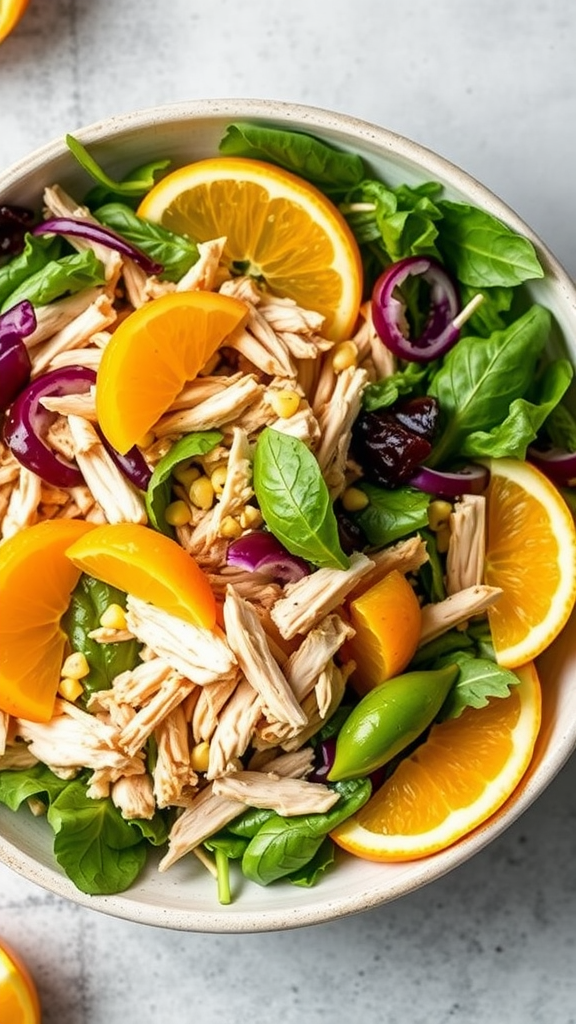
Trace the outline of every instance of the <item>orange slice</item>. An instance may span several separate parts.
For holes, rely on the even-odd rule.
[[[433,726],[426,741],[401,762],[393,774],[359,812],[334,830],[332,837],[339,846],[361,858],[377,861],[400,861],[416,859],[450,846],[497,811],[514,791],[530,764],[541,721],[541,695],[539,679],[532,663],[515,671],[520,681],[506,698],[492,698],[484,708],[466,708],[459,717]]]
[[[40,1006],[37,990],[32,978],[25,965],[13,950],[3,943],[0,947],[0,1021],[4,1024],[40,1024]]]
[[[0,43],[10,34],[22,17],[28,4],[29,0],[0,0]]]
[[[145,526],[129,523],[99,525],[70,546],[67,551],[67,556],[76,568],[93,577],[196,625],[211,629],[215,626],[216,610],[215,599],[207,578],[192,557],[174,540]]]
[[[99,424],[111,444],[123,454],[143,437],[167,409],[187,381],[194,378],[226,338],[247,316],[247,306],[235,298],[211,292],[193,291],[165,295],[142,306],[120,323],[104,350],[97,375],[96,406]]]
[[[67,637],[60,626],[60,621],[69,604],[71,594],[81,572],[66,559],[65,551],[73,542],[93,529],[93,525],[80,520],[57,519],[37,524],[0,543],[0,592],[2,596],[0,619],[0,709],[12,715],[34,721],[47,721],[51,718]]]
[[[356,322],[362,293],[362,264],[357,244],[347,223],[336,207],[316,188],[295,175],[265,162],[236,157],[217,157],[185,166],[160,180],[141,202],[138,212],[140,216],[200,242],[225,236],[224,262],[230,268],[262,279],[274,294],[294,299],[303,308],[317,311],[325,317],[324,335],[335,340],[349,338]]]
[[[491,474],[488,496],[487,529],[487,548],[485,564],[485,583],[504,589],[503,596],[487,611],[498,664],[508,667],[515,667],[536,658],[557,636],[567,621],[576,600],[576,531],[571,513],[559,492],[539,470],[525,462],[508,459],[486,461]]]
[[[356,631],[355,636],[346,644],[346,656],[353,659],[357,666],[351,681],[359,694],[363,695],[384,681],[401,673],[413,657],[419,640],[421,625],[421,610],[416,594],[403,574],[393,569],[381,580],[356,599],[351,602],[349,610],[351,624]]]

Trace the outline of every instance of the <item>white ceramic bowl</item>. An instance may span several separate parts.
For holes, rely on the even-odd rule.
[[[516,793],[492,819],[453,847],[421,860],[402,864],[378,865],[339,853],[337,866],[312,890],[281,883],[265,888],[245,883],[231,906],[219,906],[212,878],[185,858],[164,874],[157,874],[153,857],[140,881],[124,894],[106,897],[88,897],[79,892],[57,866],[52,855],[52,834],[46,823],[22,812],[15,814],[0,805],[0,859],[17,872],[58,895],[112,915],[144,923],[191,931],[236,932],[271,930],[315,924],[386,903],[440,877],[478,852],[514,822],[548,785],[576,747],[576,649],[570,624],[539,663],[544,693],[544,722],[531,769]],[[437,180],[445,186],[447,198],[468,201],[488,211],[533,240],[545,270],[544,278],[529,284],[533,298],[552,310],[556,323],[555,344],[565,343],[576,362],[576,289],[555,259],[533,232],[502,202],[466,173],[423,147],[393,133],[354,118],[314,108],[274,102],[223,99],[197,101],[151,109],[110,119],[74,133],[113,175],[157,157],[171,156],[174,166],[216,154],[218,143],[229,121],[244,120],[307,131],[342,148],[361,154],[375,172],[392,184]],[[56,181],[80,196],[85,183],[61,138],[0,174],[0,201],[37,205],[43,186]]]

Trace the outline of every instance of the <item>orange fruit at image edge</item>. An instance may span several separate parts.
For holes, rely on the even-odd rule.
[[[460,716],[434,725],[427,738],[413,753],[402,760],[394,772],[358,813],[330,833],[337,844],[352,854],[373,861],[406,861],[420,858],[449,847],[493,815],[513,793],[530,764],[541,722],[541,688],[534,664],[529,664],[515,670],[519,680],[507,697],[490,699],[486,707],[465,709]]]
[[[0,620],[0,709],[12,715],[35,721],[46,721],[51,718],[67,637],[60,626],[60,621],[69,604],[71,593],[80,577],[80,570],[66,558],[65,551],[76,540],[95,528],[85,521],[59,519],[37,524],[0,543],[0,593],[2,597]]]
[[[29,0],[0,0],[0,43],[12,32],[22,17],[28,5]]]
[[[350,622],[357,633],[346,645],[346,657],[355,660],[357,668],[350,679],[357,693],[362,696],[384,681],[402,672],[413,656],[418,643],[421,627],[421,611],[417,596],[404,575],[397,570],[392,570],[377,583],[351,602],[349,609]]]
[[[0,1023],[5,1024],[40,1024],[41,1014],[38,993],[33,980],[26,966],[18,955],[4,942],[0,940]]]

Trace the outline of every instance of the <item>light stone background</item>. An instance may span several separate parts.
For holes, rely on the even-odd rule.
[[[56,136],[103,117],[158,103],[210,96],[272,98],[339,110],[388,127],[438,151],[485,183],[529,222],[572,274],[576,274],[575,228],[576,106],[576,5],[570,0],[416,0],[406,3],[385,0],[190,0],[34,0],[16,33],[0,47],[0,166],[4,167]],[[291,1024],[346,1023],[378,1024],[576,1024],[576,766],[573,760],[525,816],[487,849],[447,877],[398,902],[355,917],[303,930],[241,937],[178,933],[116,920],[57,899],[0,866],[0,933],[22,952],[38,982],[46,1024],[121,1024],[125,1022]]]

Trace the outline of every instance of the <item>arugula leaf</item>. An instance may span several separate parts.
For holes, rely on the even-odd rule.
[[[104,191],[97,194],[102,202],[104,197],[113,196],[141,197],[152,188],[160,172],[168,168],[171,162],[169,159],[162,159],[146,163],[132,171],[120,181],[112,179],[100,166],[85,147],[72,134],[66,134],[65,141],[70,151],[82,168],[101,186]]]
[[[22,252],[0,268],[0,307],[5,310],[15,304],[12,300],[12,294],[26,281],[40,271],[50,262],[57,259],[60,254],[62,246],[62,238],[55,236],[34,236],[26,233]]]
[[[373,383],[369,383],[364,389],[362,397],[363,408],[369,411],[374,411],[391,406],[401,397],[418,392],[425,387],[425,382],[431,371],[431,366],[414,362],[409,362],[402,369],[395,372],[388,377]]]
[[[84,688],[84,697],[86,701],[93,692],[109,688],[116,675],[135,667],[139,660],[140,643],[136,640],[102,644],[90,638],[89,633],[99,626],[101,615],[110,604],[114,603],[125,607],[126,594],[90,576],[82,574],[72,594],[69,606],[61,621],[62,628],[67,635],[72,651],[80,651],[85,655],[90,667],[90,673],[82,681]]]
[[[515,286],[529,279],[544,277],[533,244],[526,238],[519,235],[493,216],[477,208],[464,203],[441,200],[438,204],[442,217],[439,227],[438,245],[447,265],[461,283],[478,288],[497,286]]]
[[[199,255],[197,245],[185,237],[174,233],[159,225],[154,224],[137,216],[129,206],[118,202],[110,202],[96,209],[94,216],[105,226],[115,231],[129,242],[138,247],[164,268],[160,280],[178,281],[197,261]]]
[[[210,451],[221,441],[223,436],[219,431],[213,431],[197,432],[187,435],[177,441],[157,464],[150,479],[145,496],[146,508],[150,523],[153,527],[169,536],[174,536],[175,531],[167,522],[165,516],[166,509],[171,500],[172,484],[172,474],[177,467],[187,462],[196,456],[203,455]]]
[[[353,516],[354,520],[361,528],[371,546],[379,548],[424,527],[428,526],[428,516],[427,511],[431,496],[418,489],[407,487],[401,487],[389,490],[363,482],[359,487],[368,495],[369,503],[367,507]]]
[[[257,440],[254,459],[254,489],[264,520],[271,531],[292,554],[299,556],[319,567],[347,569],[349,560],[340,546],[336,519],[328,490],[315,457],[303,442],[296,438],[266,427]]]
[[[457,681],[451,689],[439,713],[438,721],[459,717],[466,707],[480,708],[486,706],[492,697],[504,698],[510,695],[510,688],[518,684],[519,678],[512,670],[502,667],[490,660],[471,656],[466,652],[449,654],[449,662],[458,664],[460,671]]]
[[[360,156],[337,149],[306,133],[265,127],[242,122],[229,124],[219,146],[220,153],[230,156],[239,156],[262,160],[278,165],[306,179],[328,193],[346,191],[360,182],[364,176],[364,164]]]
[[[87,249],[56,260],[52,260],[21,282],[9,296],[2,306],[0,312],[25,299],[29,300],[33,305],[40,306],[46,305],[65,295],[75,293],[85,288],[105,284],[104,266],[97,258],[92,249]]]

